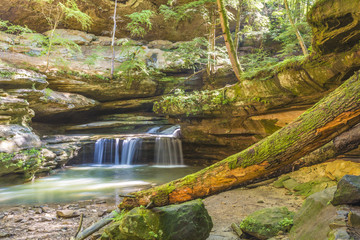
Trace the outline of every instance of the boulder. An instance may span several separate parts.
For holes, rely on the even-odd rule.
[[[89,45],[90,43],[91,42],[95,40],[96,38],[94,34],[89,34],[85,32],[76,30],[64,29],[56,29],[54,33],[54,34],[59,36],[68,40],[74,41],[76,44],[81,45]],[[46,32],[43,34],[50,37],[51,31],[51,30]]]
[[[289,238],[298,240],[321,239],[327,239],[328,234],[331,230],[329,226],[337,217],[336,210],[337,210],[333,205],[329,204],[330,201],[333,197],[334,192],[336,191],[336,186],[328,188],[320,192],[314,194],[308,197],[299,211],[295,214],[294,219],[294,225],[291,229]]]
[[[256,211],[248,216],[240,223],[240,227],[242,231],[259,239],[268,239],[277,235],[281,232],[285,232],[289,231],[293,223],[293,219],[294,213],[289,211],[286,207],[277,207],[273,208],[267,208]]]
[[[9,153],[16,152],[22,150],[22,149],[37,148],[41,147],[42,143],[39,137],[28,128],[26,127],[14,124],[8,125],[0,125],[0,152],[4,152]]]
[[[349,175],[345,175],[338,183],[336,193],[335,191],[334,197],[331,202],[334,205],[353,204],[355,205],[360,204],[360,176]]]
[[[113,224],[106,228],[101,238],[102,240],[109,239],[125,240],[132,239],[136,240],[153,239],[173,240],[182,239],[187,239],[206,240],[213,225],[211,219],[206,210],[201,200],[195,200],[181,204],[155,208],[151,210],[140,207],[133,209],[119,217]]]
[[[163,239],[179,240],[184,239],[196,239],[198,240],[207,239],[211,230],[213,226],[212,220],[200,199],[192,201],[176,205],[171,205],[153,209],[160,215],[160,228],[163,232]]]

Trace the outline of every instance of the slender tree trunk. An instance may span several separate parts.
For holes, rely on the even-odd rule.
[[[301,47],[303,53],[305,57],[306,56],[308,55],[308,51],[304,41],[294,22],[291,16],[291,14],[290,9],[289,9],[287,0],[284,0],[284,4],[286,9],[287,14],[289,18],[290,23],[292,26],[295,32],[297,38]]]
[[[210,20],[209,39],[209,51],[210,53],[208,55],[208,64],[207,71],[208,75],[212,75],[214,73],[215,69],[215,40],[216,34],[215,36],[216,30],[216,21],[215,12],[213,7],[211,7],[210,10]]]
[[[235,49],[236,53],[238,52],[239,40],[239,36],[241,24],[242,5],[242,0],[239,0],[239,8],[237,14],[236,21],[235,38],[234,40],[235,44]]]
[[[160,186],[138,192],[133,193],[134,198],[124,198],[122,203],[118,206],[121,208],[132,208],[136,206],[152,204],[152,206],[161,206],[170,204],[183,202],[221,192],[240,185],[244,185],[251,181],[264,178],[270,174],[275,174],[286,168],[298,159],[315,150],[324,145],[337,136],[346,131],[355,125],[360,122],[360,104],[359,97],[360,88],[359,71],[355,75],[345,82],[339,87],[304,113],[297,119],[268,137],[246,149],[196,173]]]
[[[241,81],[241,73],[243,72],[239,61],[237,57],[237,56],[229,27],[229,24],[226,10],[224,2],[224,0],[217,0],[218,9],[219,9],[220,20],[224,37],[225,43],[229,57],[233,70],[238,80]]]
[[[49,67],[50,57],[52,47],[53,43],[54,33],[57,28],[57,27],[63,16],[62,10],[60,8],[56,11],[60,11],[59,12],[55,20],[54,19],[54,23],[49,39],[49,44],[47,52],[46,61],[46,66],[45,71],[47,71]]]
[[[114,46],[115,42],[116,23],[116,19],[117,5],[117,0],[115,0],[114,14],[113,19],[113,28],[112,39],[111,48],[112,52],[111,65],[111,79],[113,79],[114,75],[114,68],[115,54],[115,50]]]

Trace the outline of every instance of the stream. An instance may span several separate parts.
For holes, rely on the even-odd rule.
[[[124,194],[171,181],[201,169],[201,167],[178,165],[171,166],[143,165],[100,165],[89,164],[85,165],[78,165],[62,170],[51,176],[38,179],[31,183],[7,187],[0,187],[0,206],[9,205],[34,204],[64,203],[92,199],[112,198],[119,202],[119,194]]]

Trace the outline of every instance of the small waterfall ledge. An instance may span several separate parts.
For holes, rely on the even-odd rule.
[[[132,165],[136,164],[137,161],[143,157],[143,138],[141,137],[132,136],[122,140],[118,138],[103,138],[99,139],[95,142],[94,157],[94,164]],[[180,129],[178,126],[174,126],[161,131],[160,132],[161,127],[155,127],[147,131],[147,139],[149,139],[149,133],[154,142],[152,152],[147,160],[148,164],[153,164],[163,166],[185,165],[184,164]]]

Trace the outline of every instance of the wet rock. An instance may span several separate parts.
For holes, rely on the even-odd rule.
[[[294,213],[289,211],[285,206],[281,208],[277,207],[275,208],[267,208],[259,210],[253,213],[248,216],[240,223],[240,227],[242,231],[259,239],[267,239],[275,236],[279,234],[279,232],[288,232],[292,225]]]
[[[65,39],[73,41],[77,44],[80,45],[86,45],[90,44],[90,42],[96,39],[95,35],[93,34],[89,34],[85,32],[76,30],[64,29],[56,29],[54,33],[55,34]],[[48,32],[43,33],[47,36],[51,35],[51,31],[46,31]]]
[[[335,192],[333,200],[331,201],[333,205],[350,204],[359,204],[360,202],[360,176],[349,175],[345,175],[339,182],[337,188],[336,192]]]
[[[60,218],[71,218],[78,217],[80,214],[78,212],[71,210],[59,210],[57,211],[56,212],[56,216]]]

